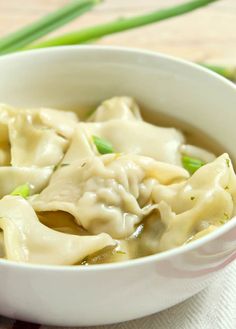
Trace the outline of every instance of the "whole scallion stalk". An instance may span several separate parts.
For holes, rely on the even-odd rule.
[[[56,11],[49,14],[45,16],[41,19],[17,31],[10,34],[5,37],[0,39],[0,54],[8,53],[13,52],[20,49],[38,39],[57,29],[62,26],[71,21],[77,17],[88,11],[95,5],[101,2],[101,0],[74,0],[65,6]]]
[[[84,43],[101,37],[107,35],[112,34],[131,29],[143,26],[149,24],[154,23],[177,16],[184,14],[202,7],[212,3],[219,0],[196,0],[192,1],[189,1],[179,5],[165,9],[153,12],[143,15],[129,18],[125,18],[108,23],[98,25],[87,28],[74,32],[68,33],[64,35],[60,36],[38,43],[26,48],[29,49],[39,48],[46,47],[50,47],[64,45],[70,45]]]

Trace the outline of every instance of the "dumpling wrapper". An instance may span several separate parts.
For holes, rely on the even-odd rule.
[[[48,108],[26,109],[21,109],[12,107],[4,104],[0,104],[0,124],[7,125],[11,119],[17,116],[26,115],[31,120],[33,124],[38,126],[51,128],[60,135],[66,138],[70,138],[72,136],[75,126],[78,121],[78,117],[74,112],[59,110]],[[1,139],[1,135],[2,131],[0,134],[0,141]]]
[[[194,235],[211,226],[220,226],[234,215],[236,198],[236,177],[230,160],[228,154],[223,154],[214,161],[200,168],[185,182],[169,186],[155,186],[152,195],[154,200],[158,205],[162,221],[165,225],[165,231],[160,240],[160,251],[167,250],[181,245],[185,243]]]
[[[3,258],[5,254],[4,245],[3,231],[2,233],[0,230],[0,258]]]
[[[57,132],[60,135],[68,139],[69,139],[73,136],[75,126],[78,121],[78,117],[77,116],[74,112],[58,110],[47,108],[41,108],[35,110],[39,117],[42,124],[47,127],[51,128]]]
[[[75,113],[44,108],[34,109],[18,109],[2,104],[4,105],[0,105],[0,165],[27,166],[43,166],[56,165],[62,158],[67,147],[68,141],[70,139],[74,132],[78,119]]]
[[[0,202],[0,228],[3,230],[4,238],[5,258],[19,262],[24,262],[40,264],[63,265],[72,265],[82,261],[86,257],[91,254],[108,246],[115,245],[114,240],[108,235],[104,233],[94,236],[80,236],[62,233],[53,230],[40,223],[33,209],[27,201],[21,197],[11,196],[5,196]]]
[[[114,97],[103,102],[88,119],[89,122],[101,122],[108,121],[113,119],[132,120],[142,120],[142,119],[139,108],[135,101],[131,98],[122,96],[124,97]]]
[[[8,106],[1,104],[0,105],[0,166],[10,165],[11,157],[10,152],[10,148],[8,127],[8,123],[14,114],[14,109]]]
[[[0,167],[0,197],[4,196],[11,193],[15,188],[26,183],[28,183],[30,187],[31,194],[35,194],[41,192],[43,188],[47,185],[50,177],[53,171],[54,170],[50,167],[39,168],[35,167],[7,167]]]
[[[33,125],[30,117],[25,114],[21,114],[23,115],[18,115],[15,119],[9,122],[9,135],[11,146],[11,164],[14,166],[37,166],[41,167],[53,165],[57,164],[63,158],[66,148],[68,144],[67,140],[60,136],[58,136],[54,130],[40,127]]]
[[[92,144],[92,135],[98,136],[108,141],[112,144],[115,153],[136,154],[151,157],[155,160],[177,165],[181,165],[181,158],[180,147],[184,142],[184,138],[181,132],[173,128],[168,128],[158,127],[142,121],[116,120],[112,120],[100,123],[79,123],[77,127],[86,134],[88,141]],[[96,147],[92,145],[95,153],[98,154]]]
[[[183,144],[185,145],[181,145],[180,150],[183,155],[199,159],[204,162],[207,163],[214,161],[216,158],[216,157],[213,153],[206,150],[200,147],[194,146],[195,145]]]
[[[111,154],[98,157],[90,157],[85,160],[75,162],[71,165],[66,166],[59,169],[54,173],[47,188],[42,191],[42,193],[31,200],[33,206],[36,211],[56,211],[61,210],[69,213],[74,216],[79,225],[82,225],[85,229],[94,234],[105,232],[109,234],[114,238],[124,238],[130,236],[134,231],[137,224],[142,220],[144,216],[151,212],[154,206],[151,204],[150,195],[155,184],[168,184],[188,178],[189,174],[183,168],[155,161],[153,159],[136,155],[120,155]]]
[[[95,148],[93,144],[92,146],[92,140],[85,128],[84,130],[83,125],[77,126],[79,125],[77,125],[74,131],[74,133],[72,137],[70,145],[62,161],[63,164],[70,164],[76,161],[81,160],[88,157],[94,157],[96,153],[95,152]]]

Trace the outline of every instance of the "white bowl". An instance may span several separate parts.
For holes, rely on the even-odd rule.
[[[83,106],[94,106],[106,98],[117,95],[131,95],[143,106],[153,111],[159,111],[172,115],[205,131],[219,142],[236,158],[235,138],[236,106],[236,88],[229,82],[215,74],[195,65],[163,55],[144,51],[105,47],[83,46],[81,47],[66,47],[21,53],[0,58],[0,101],[20,106],[50,106],[65,109],[72,109]],[[124,321],[140,317],[163,310],[184,300],[200,291],[210,283],[216,273],[236,258],[236,220],[235,218],[220,229],[201,239],[185,246],[159,254],[117,264],[96,265],[89,267],[72,267],[29,265],[0,260],[0,313],[6,316],[45,324],[79,326],[106,324]]]

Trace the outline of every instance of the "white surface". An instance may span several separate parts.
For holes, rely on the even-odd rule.
[[[236,325],[236,261],[234,263],[218,274],[216,279],[206,289],[189,299],[169,309],[153,315],[136,320],[112,325],[95,327],[98,329],[181,329],[235,329]],[[14,322],[14,319],[3,318],[0,317],[0,329],[11,329]],[[64,329],[61,327],[41,326],[40,329]],[[71,328],[65,327],[65,329],[75,329],[75,327]],[[81,329],[86,327],[80,327]]]
[[[83,46],[44,50],[3,57],[0,60],[0,101],[23,106],[56,106],[69,109],[87,105],[93,106],[102,100],[115,95],[127,95],[134,96],[138,102],[153,111],[157,110],[174,115],[202,129],[219,141],[236,157],[235,142],[236,102],[236,90],[233,85],[220,77],[194,65],[156,54],[118,49]],[[130,262],[113,265],[99,265],[91,267],[69,267],[33,266],[11,263],[0,259],[0,313],[7,316],[35,322],[59,325],[90,325],[112,323],[136,318],[160,311],[178,303],[195,294],[211,283],[217,272],[236,258],[236,218],[226,225],[203,239],[174,250]]]

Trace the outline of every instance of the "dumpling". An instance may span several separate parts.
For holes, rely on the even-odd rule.
[[[95,148],[92,144],[91,136],[88,136],[88,134],[85,128],[86,127],[84,124],[80,124],[74,129],[74,133],[72,137],[70,145],[62,161],[63,164],[70,164],[74,162],[75,161],[81,160],[88,157],[95,156]]]
[[[44,166],[55,165],[61,160],[68,145],[69,140],[73,134],[78,119],[75,113],[44,108],[36,109],[20,109],[14,108],[4,105],[0,105],[0,165],[6,166],[11,164],[14,166]]]
[[[81,123],[76,126],[74,133],[72,137],[72,141],[63,159],[63,163],[71,163],[74,161],[99,154],[93,142],[92,137],[94,135],[104,138],[112,144],[116,153],[137,154],[151,157],[159,161],[177,165],[181,165],[181,155],[179,148],[184,140],[181,134],[177,130],[170,128],[162,128],[150,125],[143,122],[134,122],[115,120],[111,120],[111,121],[104,123],[89,124]]]
[[[161,216],[161,220],[165,226],[165,230],[160,240],[159,251],[167,250],[181,245],[187,242],[193,236],[199,232],[205,230],[211,226],[220,226],[234,215],[234,205],[236,201],[236,177],[230,160],[228,154],[223,154],[214,161],[202,167],[197,171],[185,182],[168,186],[156,185],[153,190],[152,196],[159,209]]]
[[[199,159],[204,162],[207,163],[214,161],[216,157],[213,153],[208,151],[204,149],[193,145],[185,144],[183,145],[181,145],[180,150],[182,154],[187,156]]]
[[[11,119],[19,115],[26,114],[28,118],[30,118],[32,123],[38,126],[51,128],[60,135],[66,138],[70,138],[72,136],[73,132],[75,126],[78,121],[77,115],[73,112],[59,110],[47,108],[29,109],[24,109],[14,108],[4,104],[0,104],[0,124],[4,124],[7,125]]]
[[[74,112],[64,111],[46,108],[41,108],[35,110],[42,124],[43,125],[47,127],[51,128],[57,132],[60,135],[66,138],[70,139],[72,137],[77,121],[78,123],[78,118]]]
[[[139,108],[135,101],[131,98],[122,96],[124,97],[114,97],[103,102],[95,111],[89,118],[88,121],[93,122],[101,122],[108,121],[113,119],[132,120],[142,120]]]
[[[0,227],[3,231],[4,237],[5,258],[19,262],[25,262],[42,264],[61,265],[71,265],[80,262],[89,255],[108,246],[115,245],[115,241],[108,235],[104,233],[94,236],[80,236],[62,233],[53,230],[40,223],[34,211],[28,202],[24,198],[13,196],[5,196],[0,202]]]
[[[38,166],[40,167],[54,165],[58,163],[62,158],[66,149],[68,144],[67,140],[60,136],[56,134],[54,130],[43,127],[38,127],[32,124],[32,119],[27,114],[19,115],[9,122],[9,137],[11,145],[11,164],[14,166]]]
[[[189,174],[183,168],[159,162],[147,157],[143,157],[136,155],[121,155],[111,154],[98,157],[92,157],[75,162],[71,165],[66,166],[59,169],[54,173],[47,188],[43,190],[41,194],[32,199],[32,205],[36,211],[55,211],[60,210],[65,211],[73,215],[77,222],[90,232],[94,234],[105,232],[109,234],[114,238],[124,238],[130,236],[134,231],[136,226],[153,208],[150,197],[154,184],[170,184],[188,178]]]
[[[116,153],[137,154],[151,157],[157,160],[173,164],[182,166],[180,148],[185,140],[183,134],[175,128],[168,128],[158,127],[143,121],[140,115],[139,109],[132,98],[124,97],[115,97],[102,103],[91,117],[87,123],[80,123],[76,125],[70,146],[63,159],[63,163],[70,163],[89,156],[99,155],[92,138],[94,135],[103,138],[111,143]]]
[[[39,193],[48,183],[50,177],[53,171],[54,170],[50,167],[39,168],[35,167],[7,167],[0,167],[0,197],[4,196],[11,193],[15,188],[26,183],[28,183],[30,187],[31,194]]]
[[[0,104],[0,121],[1,125],[5,125],[6,127],[6,134],[7,132],[7,125],[10,119],[17,115],[18,109],[17,109],[5,104]],[[2,135],[2,132],[1,133]]]
[[[8,132],[8,123],[10,119],[13,114],[13,109],[9,107],[0,104],[0,166],[10,165],[11,160],[10,151],[10,146]]]
[[[181,165],[181,158],[180,147],[184,142],[184,138],[181,132],[173,128],[168,128],[158,127],[142,121],[116,120],[111,120],[103,123],[96,123],[78,124],[78,129],[85,131],[89,139],[92,140],[91,136],[95,135],[105,139],[112,144],[115,152],[129,154],[137,154],[154,158],[154,159],[168,163],[177,165]]]
[[[3,258],[5,254],[4,245],[3,231],[2,233],[0,230],[0,258]]]

